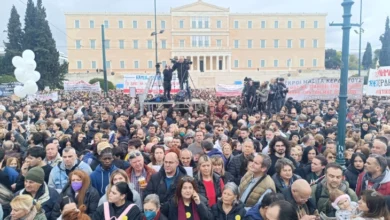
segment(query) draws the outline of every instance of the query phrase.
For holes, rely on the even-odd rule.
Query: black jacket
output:
[[[175,204],[173,197],[161,207],[161,213],[168,217],[168,219],[172,220],[176,220],[179,219],[178,216],[178,206],[179,205]],[[210,209],[209,208],[208,204],[208,200],[200,194],[199,195],[201,202],[199,205],[196,205],[199,216],[201,220],[214,220],[213,216]]]
[[[231,220],[244,219],[246,212],[245,207],[244,209],[244,205],[240,200],[238,204],[234,204],[230,212],[226,215],[222,207],[222,202],[220,199],[217,203],[212,206],[211,210],[213,214],[214,218],[214,220]],[[240,216],[240,218],[238,217],[236,216]]]
[[[114,216],[118,218],[126,208],[130,205],[131,205],[131,202],[127,201],[126,201],[124,205],[120,207],[116,207],[113,203],[109,203],[110,217],[114,217]],[[127,214],[128,220],[142,220],[143,218],[143,216],[138,206],[136,205],[134,205]],[[92,220],[101,220],[105,219],[104,214],[104,204],[101,204],[93,214]]]
[[[364,169],[360,170],[358,170],[352,165],[354,164],[350,164],[347,168],[344,173],[345,179],[349,184],[349,188],[356,190],[357,180],[360,173],[363,172]]]
[[[87,209],[85,213],[91,217],[93,216],[93,214],[96,210],[97,209],[100,198],[98,191],[90,185],[86,192],[83,203],[87,208]],[[67,185],[63,190],[60,195],[63,200],[65,196],[69,197],[78,207],[82,204],[78,204],[78,200],[75,195],[74,191],[70,185]]]
[[[188,78],[188,72],[187,70],[189,69],[189,65],[185,63],[180,63],[179,62],[175,63],[172,67],[171,73],[172,71],[173,73],[176,69],[177,71],[179,82],[183,82],[187,80]]]
[[[170,69],[164,69],[163,73],[164,79],[163,77],[164,81],[164,82],[168,82],[170,83],[172,79],[172,70]]]
[[[282,193],[286,201],[290,202],[294,207],[297,211],[298,209],[298,205],[293,197],[291,190],[291,187],[290,187],[283,190]],[[312,198],[308,198],[310,199],[303,205],[303,207],[308,215],[313,215],[316,209],[317,209],[315,203]]]
[[[285,189],[282,185],[282,182],[280,181],[282,181],[279,175],[280,174],[275,173],[272,177],[273,180],[275,184],[276,190],[277,193],[281,193]],[[295,174],[293,174],[292,178],[292,182],[296,181],[297,179],[301,179],[301,177]]]
[[[272,163],[271,167],[269,169],[267,174],[271,176],[273,176],[274,175],[276,171],[275,169],[275,165],[278,159],[281,159],[278,157],[274,155],[276,154],[273,154],[269,155],[271,159]],[[288,159],[293,162],[294,166],[294,167],[298,167],[297,163],[296,162],[291,156],[287,155],[286,154],[284,158]]]
[[[224,176],[222,176],[222,179],[224,183],[225,184],[229,182],[234,182],[235,178],[234,180],[234,177],[230,172],[226,171],[225,172]]]
[[[215,173],[213,173],[213,182],[215,191],[216,199],[216,200],[222,196],[222,191],[220,183],[221,179],[219,175]],[[203,195],[206,198],[208,198],[205,187],[203,183],[203,181],[201,177],[199,180],[198,175],[195,175],[195,178],[198,186],[199,194]]]
[[[234,179],[234,183],[235,181],[236,185],[239,185],[240,183],[240,179],[241,181],[242,176],[240,173],[241,166],[245,159],[244,154],[242,153],[238,155],[233,157],[228,165],[227,170],[229,172],[233,175]]]
[[[183,176],[187,175],[186,171],[183,167],[179,166],[178,167],[175,176],[175,178],[171,185],[169,189],[167,189],[165,181],[166,175],[164,167],[161,167],[161,168],[158,173],[153,174],[151,177],[143,194],[143,200],[147,195],[152,194],[156,194],[159,196],[160,200],[160,204],[162,205],[174,196],[176,189],[176,187],[179,181]]]

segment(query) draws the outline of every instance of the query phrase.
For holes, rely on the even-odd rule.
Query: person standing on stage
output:
[[[184,90],[185,89],[187,90],[188,86],[187,84],[187,88],[185,88],[184,87],[184,83],[188,84],[188,74],[189,66],[192,63],[188,63],[184,58],[185,57],[180,57],[178,61],[174,64],[172,68],[172,72],[175,72],[173,71],[177,70],[177,74],[180,86],[180,90]]]
[[[163,82],[164,92],[164,96],[169,100],[171,100],[170,91],[171,93],[171,88],[172,72],[173,72],[169,65],[166,65],[164,70],[163,73],[164,78]]]

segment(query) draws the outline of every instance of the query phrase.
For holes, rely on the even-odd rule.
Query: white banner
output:
[[[244,87],[243,85],[234,85],[218,84],[216,87],[216,96],[224,96],[228,97],[235,96],[241,96],[242,91]]]
[[[135,87],[136,89],[136,93],[138,94],[142,94],[147,84],[149,78],[150,78],[154,79],[155,75],[125,75],[124,78],[124,86],[123,91],[125,94],[129,94],[129,88],[131,87]],[[162,76],[155,79],[157,80],[154,80],[152,88],[149,89],[149,94],[156,94],[163,93],[163,75],[160,75]],[[172,77],[171,86],[171,94],[176,94],[179,90],[180,89],[179,82],[175,73]]]
[[[366,93],[366,95],[379,96],[390,96],[390,68],[389,66],[387,67],[381,67],[378,69],[371,69],[369,75]]]
[[[38,101],[42,101],[40,102],[51,100],[55,102],[56,100],[57,102],[59,98],[58,93],[59,92],[51,92],[53,93],[45,94],[40,94],[28,95],[27,99],[28,99],[29,102],[31,102],[35,100]]]
[[[99,81],[93,84],[89,84],[89,83],[82,80],[78,81],[64,81],[64,90],[67,92],[79,91],[94,92],[100,92],[101,90]]]

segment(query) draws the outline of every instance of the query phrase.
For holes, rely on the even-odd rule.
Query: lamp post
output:
[[[104,89],[105,97],[107,97],[108,87],[107,77],[106,60],[106,55],[105,46],[106,48],[105,42],[105,38],[104,25],[101,25],[102,37],[102,51],[103,65],[104,81]]]
[[[360,0],[360,15],[359,36],[359,61],[358,72],[358,76],[361,76],[361,48],[362,32],[362,4],[363,0]]]
[[[164,33],[164,30],[160,30],[160,32],[157,32],[157,19],[156,4],[156,0],[154,0],[154,13],[155,27],[155,31],[151,33],[151,36],[155,36],[155,60],[156,66],[155,64],[156,70],[156,74],[159,74],[160,72],[160,66],[158,62],[158,50],[157,35],[160,34]]]
[[[349,55],[350,30],[352,26],[360,26],[360,24],[351,24],[351,19],[352,15],[351,13],[352,5],[354,4],[353,0],[343,0],[342,4],[341,4],[344,10],[343,19],[343,23],[339,23],[337,24],[331,23],[330,26],[341,26],[343,31],[342,50],[342,63],[340,79],[339,107],[339,111],[338,112],[339,116],[337,138],[338,138],[336,162],[344,167],[345,163],[344,153],[345,145],[346,120],[347,104],[346,106],[347,99],[348,77]]]

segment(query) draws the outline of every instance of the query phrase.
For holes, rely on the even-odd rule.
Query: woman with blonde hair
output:
[[[30,195],[18,195],[12,200],[10,204],[12,209],[10,216],[6,217],[5,220],[46,220],[46,217],[44,213],[41,209],[41,205],[38,203],[36,203]]]
[[[213,169],[213,171],[219,175],[222,179],[224,183],[225,184],[229,182],[234,182],[234,177],[232,174],[227,171],[225,171],[225,164],[221,156],[217,155],[211,157]]]

